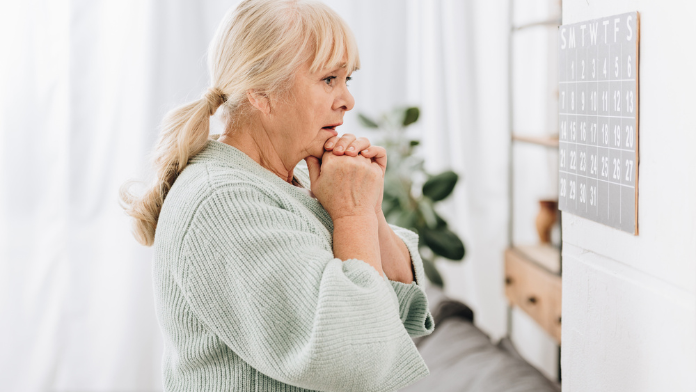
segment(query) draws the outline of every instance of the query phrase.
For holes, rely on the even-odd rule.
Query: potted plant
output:
[[[455,172],[448,170],[434,175],[425,172],[423,159],[414,155],[414,151],[419,144],[419,140],[411,140],[405,136],[405,128],[417,121],[420,114],[419,107],[409,107],[395,109],[382,115],[379,120],[374,120],[363,114],[358,114],[358,118],[363,126],[377,130],[382,134],[380,141],[388,152],[388,162],[384,182],[384,194],[382,208],[389,223],[415,231],[419,236],[419,248],[427,278],[434,284],[440,287],[444,287],[444,282],[434,263],[435,257],[439,256],[454,261],[461,261],[465,254],[465,247],[460,238],[448,228],[447,222],[435,210],[435,205],[449,196],[456,185],[459,177]],[[425,180],[420,188],[417,184],[419,178]]]

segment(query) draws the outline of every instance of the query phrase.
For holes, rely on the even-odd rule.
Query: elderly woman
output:
[[[381,207],[384,172],[387,160],[385,149],[348,134],[338,137],[336,130],[355,103],[346,85],[360,61],[352,32],[337,14],[319,2],[298,0],[246,0],[225,16],[211,45],[208,58],[213,84],[201,99],[172,111],[165,119],[153,157],[157,178],[141,199],[130,195],[125,184],[120,195],[134,219],[134,235],[142,244],[155,247],[154,282],[157,315],[164,338],[163,368],[165,391],[393,391],[428,375],[428,370],[410,338],[430,334],[434,327],[423,289],[424,275],[416,233],[386,223]],[[227,127],[219,138],[209,136],[209,119],[221,106]],[[304,160],[308,168],[297,165]]]

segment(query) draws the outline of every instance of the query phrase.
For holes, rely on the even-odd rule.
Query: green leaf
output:
[[[425,199],[421,199],[418,203],[418,209],[423,217],[426,223],[429,228],[436,228],[437,224],[437,219],[432,204]]]
[[[435,265],[430,259],[422,258],[423,263],[424,271],[428,280],[440,288],[444,288],[444,282],[440,274]]]
[[[464,245],[458,236],[447,228],[443,227],[444,228],[432,229],[426,228],[420,232],[423,238],[423,242],[436,254],[451,260],[459,261],[465,256],[465,249]]]
[[[359,112],[358,117],[358,118],[360,122],[364,127],[371,128],[379,128],[379,126],[376,122],[364,115],[360,113]]]
[[[410,142],[410,146],[413,147],[418,146],[420,143],[420,141],[416,140],[411,140]]]
[[[434,176],[427,180],[423,186],[423,194],[434,201],[439,201],[445,199],[453,190],[458,180],[458,175],[450,170]]]
[[[402,124],[404,128],[405,127],[409,126],[410,124],[414,123],[418,120],[420,113],[419,108],[417,107],[409,107],[405,112]]]
[[[440,228],[447,227],[447,222],[441,217],[436,213],[435,212],[436,224],[436,228]]]

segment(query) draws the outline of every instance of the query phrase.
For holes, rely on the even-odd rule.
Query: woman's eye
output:
[[[338,77],[335,76],[330,76],[322,80],[326,81],[326,83],[327,85],[331,85],[332,81]],[[352,77],[346,77],[346,86],[348,86],[348,82],[352,80]]]

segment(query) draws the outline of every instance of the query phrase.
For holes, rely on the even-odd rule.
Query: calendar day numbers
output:
[[[633,12],[571,24],[559,26],[559,185],[559,209],[633,234],[638,235],[638,165],[639,161],[638,136],[638,101],[639,13]]]

